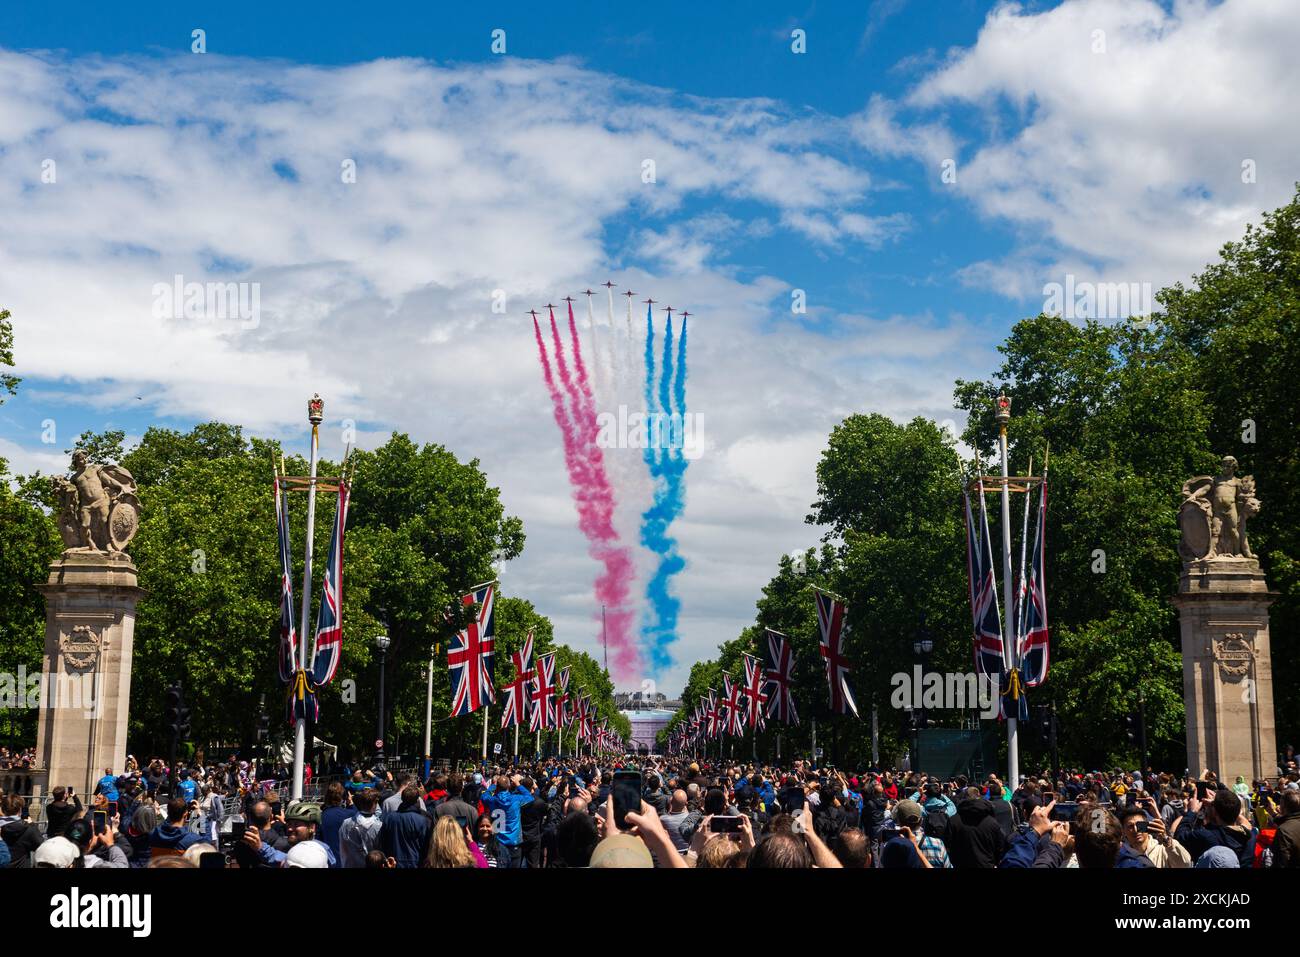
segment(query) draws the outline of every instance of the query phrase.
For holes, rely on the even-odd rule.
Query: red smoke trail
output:
[[[606,609],[606,630],[614,655],[613,670],[616,677],[625,681],[640,675],[640,659],[632,634],[632,611],[627,608],[635,569],[629,549],[620,545],[618,534],[613,525],[614,495],[605,471],[602,451],[596,443],[596,425],[594,404],[575,336],[574,347],[581,391],[570,376],[553,311],[550,316],[554,348],[559,377],[570,400],[572,415],[566,414],[564,399],[556,382],[539,325],[534,316],[535,335],[546,385],[552,401],[554,417],[562,437],[566,464],[578,512],[579,528],[590,543],[590,554],[604,565],[604,571],[595,581],[596,598]]]

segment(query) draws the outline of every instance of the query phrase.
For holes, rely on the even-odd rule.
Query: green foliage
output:
[[[1110,326],[1041,315],[1017,323],[1000,349],[1004,361],[989,380],[956,382],[954,403],[969,414],[963,440],[992,472],[999,441],[993,401],[1003,388],[1013,401],[1008,447],[1012,473],[1042,468],[1050,444],[1047,580],[1053,667],[1047,685],[1030,692],[1031,702],[1057,701],[1064,761],[1092,766],[1135,763],[1137,750],[1122,735],[1122,717],[1143,697],[1151,754],[1166,767],[1180,767],[1184,755],[1181,659],[1176,615],[1169,602],[1179,583],[1177,508],[1184,479],[1213,471],[1221,454],[1232,454],[1257,481],[1265,511],[1251,523],[1251,542],[1279,596],[1270,613],[1280,744],[1300,732],[1300,700],[1283,692],[1300,680],[1300,446],[1294,432],[1300,410],[1300,188],[1290,205],[1267,215],[1188,288],[1178,285],[1159,293],[1163,313]],[[960,499],[962,464],[936,424],[919,419],[902,426],[873,413],[851,416],[833,430],[817,468],[818,494],[808,521],[823,527],[831,556],[798,574],[787,556],[761,598],[757,625],[721,647],[720,661],[697,663],[687,684],[682,719],[767,624],[790,635],[797,655],[796,698],[804,718],[814,717],[850,755],[863,756],[868,723],[825,715],[825,678],[816,650],[814,610],[806,579],[819,579],[849,603],[847,645],[860,709],[884,702],[890,675],[913,665],[912,639],[923,619],[936,642],[932,668],[959,672],[970,669],[970,631]],[[897,731],[882,709],[881,734],[887,754]],[[1000,510],[990,494],[990,522],[995,541],[1000,540]],[[1013,540],[1020,539],[1021,508],[1013,507]],[[1025,749],[1030,762],[1046,757],[1032,740]]]
[[[0,670],[15,675],[21,665],[29,675],[40,672],[43,657],[45,610],[43,597],[37,589],[48,580],[50,562],[58,558],[62,545],[50,516],[11,490],[7,463],[0,458]],[[36,729],[36,711],[16,707],[8,713],[9,727],[5,729],[25,739],[34,737]]]
[[[0,308],[0,370],[7,368],[12,368],[14,364],[13,346],[14,342],[10,311]],[[21,380],[6,372],[0,371],[0,405],[4,402],[6,395],[16,394],[17,387]]]

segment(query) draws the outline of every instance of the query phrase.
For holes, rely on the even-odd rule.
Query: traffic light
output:
[[[182,705],[182,697],[179,685],[173,685],[166,688],[163,716],[163,726],[171,735],[177,735]]]
[[[1051,705],[1040,705],[1035,707],[1034,712],[1034,721],[1036,729],[1044,741],[1049,741],[1051,734]]]
[[[259,717],[257,730],[259,740],[264,739],[269,733],[271,720],[269,715],[263,712]]]
[[[1130,712],[1124,715],[1124,726],[1127,739],[1130,743],[1134,744],[1138,743],[1139,733],[1140,716],[1138,712]]]
[[[191,710],[184,702],[182,689],[180,684],[176,683],[166,689],[163,716],[164,729],[175,739],[187,739],[191,732],[190,720],[191,716]]]

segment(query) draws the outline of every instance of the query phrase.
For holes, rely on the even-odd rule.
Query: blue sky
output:
[[[504,576],[508,588],[534,599],[572,645],[592,647],[592,565],[579,535],[524,311],[608,279],[693,311],[691,405],[706,418],[707,447],[687,479],[688,508],[677,527],[687,562],[677,666],[651,678],[674,691],[690,665],[753,618],[753,603],[780,555],[817,540],[802,520],[813,495],[813,468],[829,427],[854,410],[963,423],[951,405],[952,379],[988,376],[1011,323],[1043,306],[1045,284],[1067,280],[1160,286],[1186,280],[1261,211],[1286,202],[1300,173],[1288,91],[1296,89],[1296,22],[1263,0],[1168,4],[1082,0],[1014,6],[889,0],[859,4],[496,4],[437,12],[425,4],[219,4],[206,11],[153,3],[0,9],[0,304],[14,311],[22,392],[0,409],[0,452],[16,471],[52,470],[81,429],[187,427],[215,416],[301,445],[303,400],[320,390],[335,421],[354,419],[367,446],[396,428],[480,459],[530,533],[528,551]],[[255,328],[150,315],[152,287],[175,276],[260,283],[263,312]],[[619,463],[629,536],[645,481]],[[357,184],[340,183],[340,160],[357,162]],[[190,53],[192,29],[206,30],[207,54]],[[603,400],[626,398],[628,382],[609,381]],[[506,316],[488,308],[496,289],[510,298]],[[506,56],[490,52],[496,28],[506,30]],[[792,291],[806,292],[808,313],[791,313]],[[791,52],[794,29],[806,30],[806,54]],[[656,161],[655,183],[638,178],[645,158]],[[57,440],[40,441],[45,421],[56,423]]]

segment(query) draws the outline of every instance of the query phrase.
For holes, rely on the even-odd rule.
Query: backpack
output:
[[[948,824],[948,816],[944,807],[937,807],[926,810],[923,822],[924,832],[927,836],[941,840],[944,838]]]
[[[10,851],[7,843],[0,838],[0,868],[5,868],[9,867],[12,859]]]

